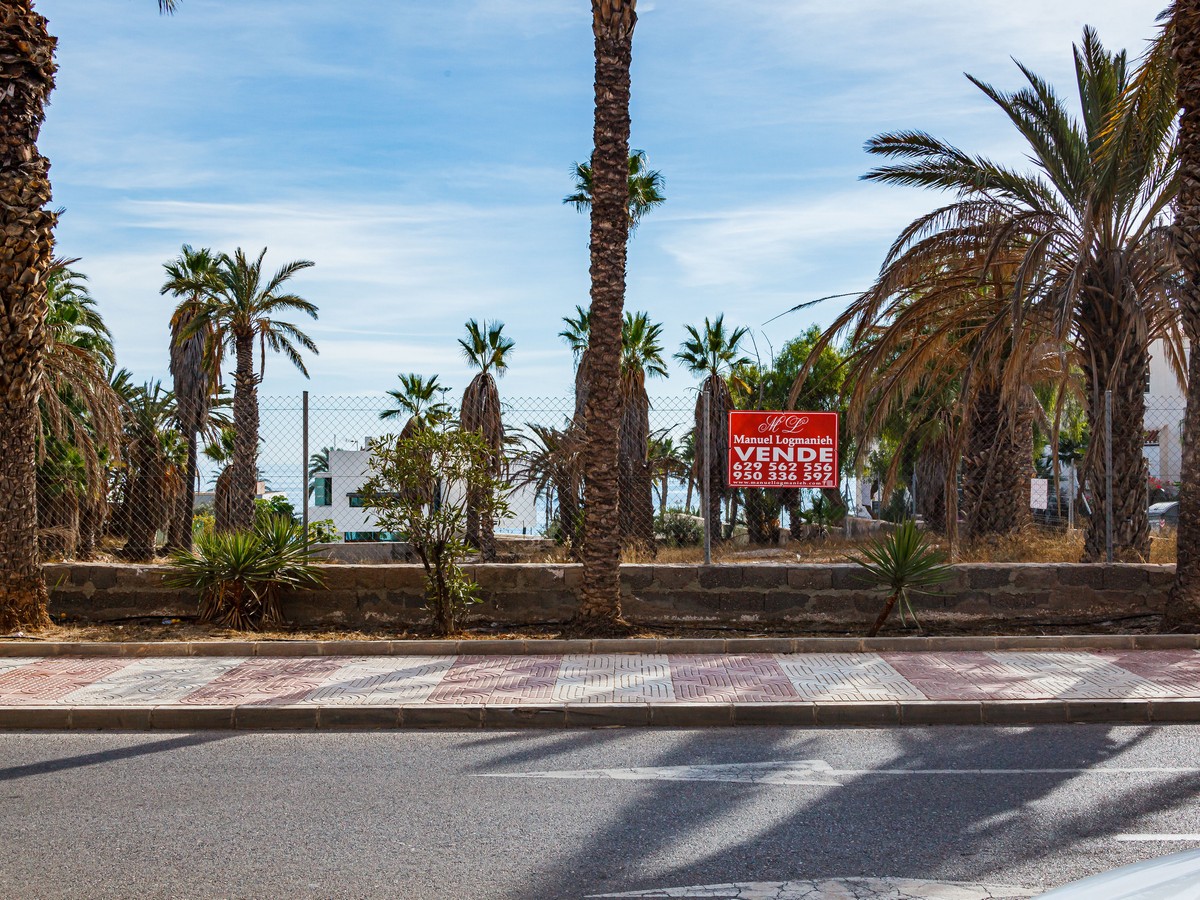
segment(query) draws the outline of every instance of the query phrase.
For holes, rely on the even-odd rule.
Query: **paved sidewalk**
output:
[[[684,655],[653,654],[257,657],[45,657],[0,659],[0,728],[413,727],[796,724],[881,725],[885,724],[1200,721],[1200,650],[1074,652],[920,652]]]

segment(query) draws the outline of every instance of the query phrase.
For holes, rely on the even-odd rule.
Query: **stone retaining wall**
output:
[[[623,608],[632,619],[649,624],[794,626],[799,629],[838,630],[869,625],[880,609],[881,594],[864,586],[858,567],[848,564],[808,565],[759,564],[755,565],[630,565],[622,567]],[[1084,622],[1161,613],[1174,572],[1174,566],[1058,564],[960,564],[936,595],[914,597],[914,606],[925,623]],[[424,620],[423,570],[417,565],[327,565],[325,590],[298,593],[285,600],[285,614],[294,624],[344,626],[408,624]],[[53,613],[72,620],[98,622],[137,617],[176,617],[196,614],[195,593],[163,587],[164,566],[64,563],[45,566]],[[467,566],[482,587],[484,602],[471,608],[472,619],[513,625],[563,621],[574,613],[581,576],[577,565],[524,564]]]

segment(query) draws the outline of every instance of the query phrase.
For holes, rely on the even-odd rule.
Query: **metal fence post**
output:
[[[1075,461],[1073,458],[1070,464],[1068,496],[1068,530],[1074,530],[1075,524],[1075,512],[1076,480]]]
[[[704,565],[711,565],[712,561],[711,551],[712,539],[711,504],[710,500],[711,488],[711,442],[710,438],[711,422],[711,394],[707,383],[703,392],[702,404],[704,427],[704,443],[703,447],[704,467],[703,480],[704,502],[703,516],[704,526]]]
[[[308,490],[309,475],[308,471],[309,459],[309,392],[305,389],[302,396],[302,450],[303,454],[302,463],[301,497],[302,509],[302,529],[304,538],[307,542],[309,535]]]
[[[1106,559],[1109,564],[1113,564],[1113,476],[1112,453],[1112,391],[1108,389],[1105,393],[1105,466],[1106,520],[1105,524],[1106,532]]]

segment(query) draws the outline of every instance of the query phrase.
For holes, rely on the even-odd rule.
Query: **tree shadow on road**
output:
[[[0,768],[0,781],[8,781],[135,758],[143,756],[211,743],[227,739],[232,734],[220,733],[196,733],[146,742],[138,742],[122,747],[14,766]]]
[[[1145,741],[1153,729],[1092,726],[1044,726],[1015,729],[988,727],[902,728],[871,732],[769,729],[675,732],[675,740],[656,743],[657,759],[631,762],[616,753],[590,767],[667,766],[823,758],[834,767],[870,771],[839,777],[842,787],[671,781],[613,782],[612,792],[626,799],[615,816],[609,809],[580,812],[597,817],[590,839],[574,854],[552,861],[511,898],[561,898],[675,886],[746,881],[778,881],[825,877],[902,877],[1002,883],[1037,887],[1042,880],[1057,884],[1086,873],[1046,873],[1047,858],[1074,842],[1124,831],[1144,815],[1187,803],[1200,792],[1200,775],[1184,775],[1148,789],[1144,780],[1110,783],[1130,776],[1103,776],[1114,801],[1105,802],[1103,815],[1082,810],[1065,818],[1040,804],[1076,778],[1099,778],[1072,770],[1107,766]],[[1069,770],[1008,775],[872,775],[878,769],[924,770],[981,768]],[[887,757],[857,767],[849,761],[858,746],[885,746]],[[1122,852],[1134,859],[1152,855],[1128,846]],[[1079,798],[1084,807],[1098,797],[1094,791]]]

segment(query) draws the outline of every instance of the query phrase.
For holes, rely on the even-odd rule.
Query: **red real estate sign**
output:
[[[730,487],[797,488],[839,488],[837,412],[732,411],[729,416],[728,479]]]

